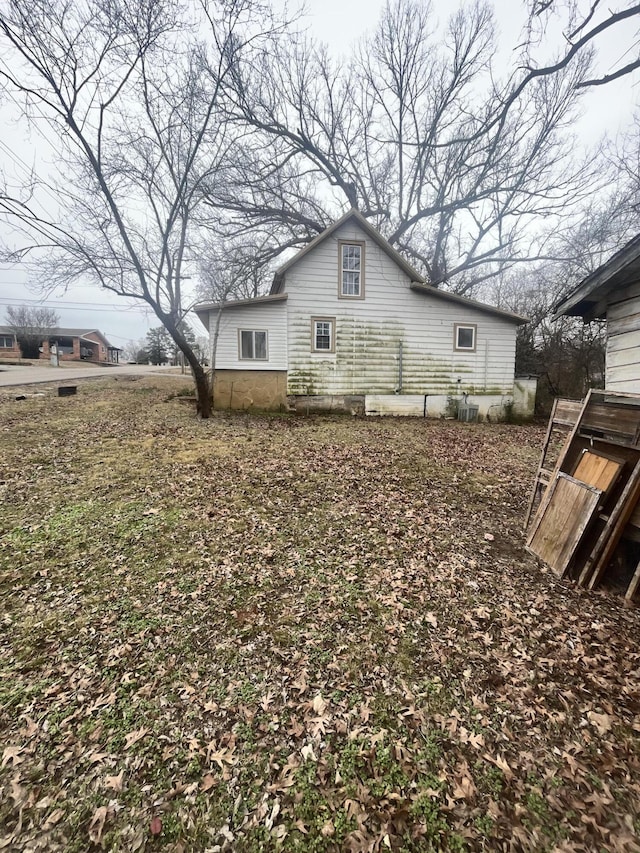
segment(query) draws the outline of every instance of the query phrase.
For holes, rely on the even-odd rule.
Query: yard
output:
[[[0,575],[2,603],[0,646],[0,850],[333,851],[640,851],[640,615],[608,593],[589,594],[557,580],[524,551],[521,523],[544,432],[542,426],[484,426],[442,421],[223,415],[202,423],[172,393],[184,387],[184,377],[82,383],[77,397],[32,396],[17,402],[7,390],[0,401]]]

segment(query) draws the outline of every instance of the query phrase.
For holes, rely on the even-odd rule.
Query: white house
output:
[[[468,394],[468,403],[477,405],[481,416],[500,417],[506,406],[524,396],[532,410],[531,384],[514,382],[516,328],[526,320],[511,313],[431,287],[356,209],[349,211],[276,271],[270,295],[253,299],[196,306],[196,313],[209,331],[215,358],[215,405],[221,408],[264,408],[337,409],[385,413],[438,416],[449,411]]]
[[[577,287],[554,307],[555,317],[566,316],[580,316],[585,322],[606,319],[607,331],[605,385],[607,390],[640,394],[640,234],[579,283]]]

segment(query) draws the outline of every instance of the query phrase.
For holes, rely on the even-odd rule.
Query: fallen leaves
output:
[[[144,738],[148,733],[148,728],[142,727],[138,729],[128,733],[125,737],[125,742],[124,749],[127,750]]]
[[[483,757],[488,761],[493,764],[501,770],[507,780],[512,780],[514,777],[514,773],[506,760],[502,755],[498,755],[494,758],[485,753]]]
[[[43,446],[39,417],[9,424],[10,413],[0,411],[6,461],[2,476],[13,497],[1,518],[0,574],[8,630],[0,635],[5,739],[0,764],[1,849],[84,849],[93,844],[134,851],[161,843],[174,852],[203,849],[445,850],[633,850],[640,819],[638,614],[548,581],[521,547],[520,515],[541,439],[540,429],[427,422],[218,416],[207,423],[194,422],[181,407],[155,403],[154,389],[113,390],[107,382],[70,408],[46,403],[48,442]]]
[[[95,844],[99,844],[102,838],[102,835],[109,811],[109,810],[105,805],[96,809],[90,822],[88,832],[90,840]]]
[[[591,724],[595,727],[599,735],[605,735],[612,729],[613,717],[608,714],[601,714],[594,711],[587,711],[587,718]]]
[[[105,788],[112,790],[120,794],[124,789],[124,781],[125,771],[121,770],[119,774],[115,775],[107,775],[104,780],[104,784]]]
[[[2,754],[2,760],[0,766],[3,768],[10,764],[14,766],[21,764],[24,760],[23,753],[26,749],[22,746],[16,745],[10,745],[5,747]]]

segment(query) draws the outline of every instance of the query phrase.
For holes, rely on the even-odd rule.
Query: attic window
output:
[[[454,349],[457,351],[466,351],[473,352],[476,348],[476,332],[477,328],[476,324],[470,325],[455,324],[454,331]]]
[[[339,296],[345,298],[363,298],[364,294],[364,242],[345,242],[339,241],[340,279]]]

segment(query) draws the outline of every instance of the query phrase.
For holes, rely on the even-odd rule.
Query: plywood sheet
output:
[[[527,545],[528,549],[551,567],[558,576],[563,577],[574,554],[584,535],[595,516],[602,496],[602,491],[561,472],[549,488],[544,502],[539,509]]]
[[[624,461],[599,454],[590,450],[584,450],[580,457],[573,473],[574,478],[604,492],[608,491],[616,481],[623,467]]]

